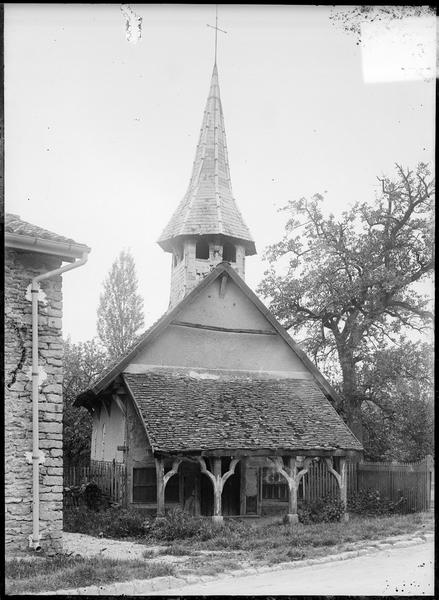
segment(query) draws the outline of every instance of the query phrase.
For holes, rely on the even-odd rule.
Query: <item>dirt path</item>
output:
[[[434,595],[434,546],[432,541],[424,544],[403,548],[394,548],[377,552],[372,555],[361,556],[346,560],[265,573],[236,578],[228,577],[215,581],[166,589],[166,596],[215,595],[383,595],[389,596],[398,595]],[[148,591],[148,595],[162,595],[163,591]],[[134,593],[141,596],[141,591],[138,586]]]
[[[124,559],[141,559],[146,547],[146,546],[135,542],[92,537],[84,534],[63,532],[63,551],[67,554],[78,555],[86,557],[99,556],[107,558]],[[157,551],[163,546],[148,546],[148,550]]]

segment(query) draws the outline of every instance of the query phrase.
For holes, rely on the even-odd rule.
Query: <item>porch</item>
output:
[[[294,523],[298,522],[298,499],[305,497],[304,477],[308,472],[315,455],[297,455],[291,452],[279,454],[269,451],[263,452],[259,451],[250,455],[239,452],[233,455],[223,453],[198,455],[180,455],[172,457],[161,455],[155,457],[156,477],[156,499],[157,515],[162,516],[165,511],[165,503],[169,498],[167,487],[178,484],[178,497],[173,498],[187,512],[195,516],[209,516],[216,522],[221,523],[224,517],[258,517],[264,514],[270,514],[268,507],[274,509],[271,514],[285,514],[289,522]],[[340,497],[346,507],[347,502],[348,474],[347,464],[348,454],[337,451],[317,456],[325,463],[327,469],[336,482]],[[350,459],[356,455],[352,451]],[[349,519],[346,511],[344,519]]]

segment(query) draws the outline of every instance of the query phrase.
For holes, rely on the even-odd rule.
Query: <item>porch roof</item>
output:
[[[124,373],[123,378],[136,405],[154,452],[170,453],[244,449],[252,451],[263,449],[273,450],[280,449],[303,451],[309,450],[336,451],[362,451],[361,445],[313,380],[282,377],[271,378],[254,373],[249,374],[216,370],[207,372],[174,368],[168,369],[164,368],[141,374]]]

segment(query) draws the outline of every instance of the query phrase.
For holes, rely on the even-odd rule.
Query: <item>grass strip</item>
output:
[[[145,560],[124,560],[94,557],[89,558],[60,555],[55,557],[32,561],[28,561],[17,559],[6,561],[5,568],[5,590],[8,595],[76,588],[94,585],[100,585],[137,579],[145,579],[174,574],[174,567],[167,563],[153,562]]]

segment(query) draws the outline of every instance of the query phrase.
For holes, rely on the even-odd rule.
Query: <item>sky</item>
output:
[[[215,5],[5,4],[5,210],[19,215],[22,219],[92,247],[87,265],[63,275],[64,312],[63,333],[77,343],[96,336],[96,313],[104,279],[121,249],[130,249],[134,256],[141,295],[145,304],[146,327],[168,310],[171,258],[155,243],[188,186],[214,61],[214,35]],[[290,200],[325,192],[325,211],[338,214],[355,201],[372,202],[379,189],[378,175],[393,175],[395,162],[414,168],[419,161],[434,163],[435,74],[436,28],[435,17],[415,17],[362,25],[360,42],[331,17],[330,6],[219,5],[218,26],[228,33],[218,33],[218,70],[234,196],[257,245],[258,255],[246,259],[246,282],[255,290],[267,266],[263,260],[264,247],[282,238],[284,216],[277,211]],[[141,18],[141,37],[136,19],[127,32],[126,21],[129,13]]]

